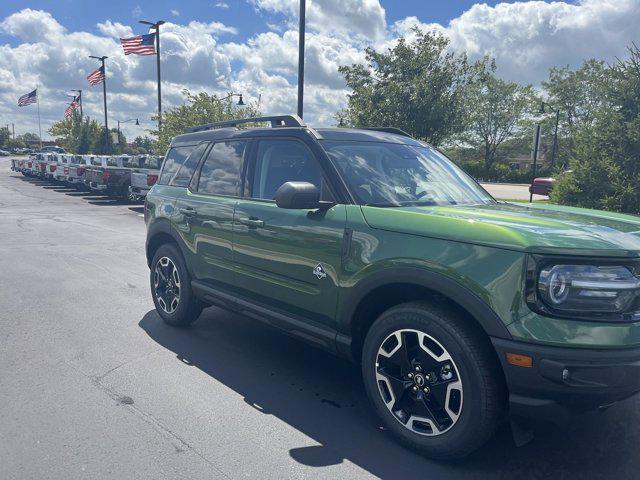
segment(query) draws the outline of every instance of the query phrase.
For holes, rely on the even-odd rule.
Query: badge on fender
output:
[[[322,265],[322,264],[319,263],[313,270],[313,274],[319,279],[322,279],[326,277],[327,275]]]

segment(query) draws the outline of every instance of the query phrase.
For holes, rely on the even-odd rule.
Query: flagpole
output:
[[[166,23],[162,20],[155,22],[151,22],[144,20],[139,20],[139,23],[144,24],[155,30],[156,55],[157,59],[157,84],[158,106],[158,134],[160,134],[162,123],[161,93],[161,74],[160,51],[160,26]]]
[[[105,153],[111,153],[109,150],[109,144],[110,146],[109,137],[108,123],[107,104],[106,79],[106,74],[105,59],[109,58],[106,56],[99,57],[90,55],[89,57],[101,61],[101,65],[103,77],[102,81],[103,87],[104,116],[105,134]]]
[[[42,141],[41,124],[40,114],[39,103],[39,95],[37,91],[38,89],[38,85],[36,88],[36,93],[38,120],[39,133],[40,145],[40,149],[42,149],[43,145]]]

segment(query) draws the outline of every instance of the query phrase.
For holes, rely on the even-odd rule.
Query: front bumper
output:
[[[595,349],[552,347],[492,338],[492,342],[500,359],[509,391],[510,412],[512,416],[546,420],[562,424],[567,418],[568,414],[598,409],[624,399],[640,391],[640,348],[612,349]],[[507,352],[529,356],[534,360],[531,367],[514,366],[507,362]]]

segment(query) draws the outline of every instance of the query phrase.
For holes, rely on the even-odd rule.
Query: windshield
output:
[[[487,204],[496,201],[486,192],[470,177],[438,151],[430,147],[378,142],[336,141],[322,141],[322,145],[341,172],[351,191],[359,204],[377,206]]]

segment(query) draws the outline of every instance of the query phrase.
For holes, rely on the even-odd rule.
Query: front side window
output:
[[[494,199],[486,192],[469,176],[436,150],[426,146],[422,146],[377,142],[337,141],[321,141],[324,149],[338,168],[359,204],[379,206],[424,205],[462,205],[495,203]]]
[[[330,195],[318,164],[311,151],[303,143],[292,140],[265,140],[259,142],[253,174],[250,184],[252,198],[267,200],[273,200],[276,192],[284,183],[291,181],[307,182],[316,186],[321,192],[321,199],[330,201]]]
[[[235,196],[239,196],[240,184],[240,178],[247,141],[228,141],[214,144],[202,166],[197,188],[198,192],[217,195]]]
[[[186,159],[196,146],[194,145],[188,145],[190,146],[171,147],[168,151],[165,159],[160,177],[157,183],[168,185]]]

